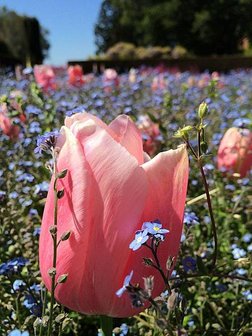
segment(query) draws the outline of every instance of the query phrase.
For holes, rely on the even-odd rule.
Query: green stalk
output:
[[[200,146],[201,140],[201,130],[199,130],[197,134],[198,144],[199,148],[198,149],[198,153],[195,152],[193,148],[190,144],[188,140],[189,139],[184,138],[184,140],[191,152],[197,161],[200,171],[205,191],[208,207],[208,209],[211,221],[213,237],[214,241],[214,249],[212,265],[212,270],[214,270],[216,264],[218,251],[218,243],[217,230],[213,212],[209,188],[205,174],[202,163],[201,152]]]
[[[41,301],[43,306],[41,307],[43,307],[42,310],[42,317],[45,316],[46,304],[46,290],[43,294],[43,290],[41,288]],[[44,328],[42,323],[41,322],[39,332],[39,336],[42,336],[43,330]]]
[[[199,157],[198,163],[200,170],[204,186],[207,200],[208,208],[212,226],[212,230],[214,241],[214,250],[212,264],[212,270],[214,270],[216,264],[218,251],[218,243],[217,230],[213,212],[210,194],[209,191],[209,187],[206,178],[204,170],[202,164],[201,160]]]
[[[153,239],[152,242],[151,246],[147,245],[149,244],[145,244],[143,245],[150,249],[154,257],[156,264],[157,265],[153,264],[151,266],[158,270],[165,284],[166,288],[168,291],[169,295],[171,294],[171,290],[170,285],[168,279],[165,274],[160,264],[157,254],[157,250],[155,250],[153,244]]]
[[[108,316],[102,315],[100,317],[100,322],[102,333],[103,336],[112,336],[113,326],[113,318]]]
[[[16,310],[16,315],[18,323],[18,326],[20,330],[21,328],[21,324],[22,326],[20,316],[19,301],[19,296],[17,296],[16,300],[15,298]]]
[[[48,328],[47,332],[47,336],[51,336],[52,334],[53,314],[53,309],[55,301],[55,288],[56,288],[55,284],[56,276],[56,272],[52,274],[51,291],[50,309],[49,316]],[[57,220],[58,209],[58,205],[57,186],[56,187],[57,179],[57,171],[56,160],[54,150],[53,151],[54,171],[53,169],[55,179],[54,184],[54,217],[53,226],[57,228]],[[57,229],[56,230],[55,234],[52,234],[53,244],[53,263],[52,267],[56,270],[57,255]]]

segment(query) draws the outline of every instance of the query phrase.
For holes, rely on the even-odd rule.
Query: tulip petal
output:
[[[102,222],[103,204],[98,192],[94,179],[87,163],[81,146],[77,139],[73,136],[72,132],[63,126],[63,135],[65,141],[59,155],[57,163],[58,172],[68,168],[68,172],[65,178],[59,180],[57,184],[59,190],[64,189],[65,193],[64,197],[58,201],[58,237],[70,230],[71,234],[69,240],[63,242],[58,246],[57,267],[57,276],[68,273],[68,278],[66,284],[59,284],[56,290],[56,298],[68,307],[78,311],[82,311],[82,307],[79,303],[80,288],[84,285],[81,280],[83,276],[84,268],[88,258],[88,244],[89,238],[92,233],[93,226],[97,226]],[[49,230],[53,224],[54,202],[54,192],[53,188],[54,180],[52,179],[43,215],[39,254],[41,274],[46,286],[50,291],[51,281],[47,271],[52,267],[53,253],[53,248],[52,239]],[[92,306],[92,291],[85,301],[86,305]],[[80,135],[84,136],[84,130],[82,130]],[[87,126],[87,136],[90,130]]]
[[[110,123],[109,128],[112,129],[117,136],[118,140],[122,146],[123,146],[127,149],[129,153],[135,157],[140,165],[144,162],[143,151],[143,145],[141,135],[138,129],[129,117],[125,115],[120,115]]]
[[[142,166],[146,173],[148,180],[148,194],[142,221],[139,225],[140,230],[142,223],[159,219],[163,228],[170,230],[166,235],[165,241],[160,243],[158,250],[158,255],[162,269],[165,270],[168,257],[177,257],[179,249],[183,225],[183,219],[186,196],[189,170],[187,152],[185,146],[181,146],[176,150],[172,150],[158,154],[155,158],[148,162],[143,164]],[[153,258],[151,251],[143,246],[138,250],[131,253],[125,272],[126,275],[134,264],[134,281],[143,284],[142,278],[147,276],[154,275],[157,280],[153,280],[155,284],[153,293],[154,297],[160,294],[165,287],[162,279],[160,275],[154,268],[143,265],[143,257]]]
[[[96,305],[101,310],[92,313],[101,313],[113,316],[126,316],[128,310],[132,316],[132,309],[130,303],[120,309],[122,302],[115,294],[117,290],[121,287],[124,276],[123,272],[125,267],[129,253],[129,243],[137,228],[140,219],[142,215],[143,209],[145,203],[147,182],[145,172],[138,164],[136,159],[123,147],[118,143],[103,129],[97,126],[97,130],[92,136],[83,139],[82,144],[85,155],[96,182],[99,187],[100,195],[103,201],[104,207],[102,226],[93,228],[93,235],[90,239],[89,246],[89,258],[88,265],[86,265],[87,273],[91,270],[93,278],[93,286],[96,290],[95,297]],[[83,281],[87,283],[85,277]]]
[[[145,202],[147,181],[144,171],[137,163],[136,159],[132,156],[103,129],[97,126],[95,133],[90,134],[91,125],[89,121],[73,123],[70,130],[64,127],[65,141],[59,155],[58,170],[69,169],[66,177],[59,181],[59,189],[65,188],[65,196],[59,200],[58,219],[58,236],[71,229],[72,233],[69,240],[61,243],[58,248],[57,275],[68,273],[67,282],[56,287],[56,298],[63,304],[73,310],[89,314],[98,314],[114,316],[125,316],[134,314],[129,301],[126,306],[126,311],[118,309],[122,302],[115,294],[122,284],[124,277],[123,273],[129,252],[128,246],[140,220]],[[40,240],[40,265],[42,276],[46,285],[50,290],[50,279],[47,272],[52,265],[52,240],[50,236],[49,229],[53,222],[53,188],[51,184],[44,213],[42,230]]]
[[[95,116],[84,111],[83,112],[77,113],[69,117],[66,117],[65,120],[65,126],[69,128],[77,121],[79,122],[83,122],[91,119],[92,120],[96,123],[95,124],[104,129],[109,133],[111,137],[117,141],[117,136],[113,131],[113,130],[106,125],[101,119]]]

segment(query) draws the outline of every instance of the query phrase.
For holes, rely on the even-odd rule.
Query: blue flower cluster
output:
[[[189,227],[193,225],[199,224],[199,219],[195,213],[191,211],[192,212],[185,211],[184,218],[184,224]]]
[[[11,331],[8,335],[9,336],[29,336],[29,332],[27,331],[23,331],[22,333],[22,331],[18,329],[15,329]]]
[[[155,239],[157,241],[163,241],[165,237],[165,235],[170,231],[162,228],[162,223],[161,225],[160,221],[156,220],[157,221],[148,222],[144,222],[142,226],[141,230],[140,230],[136,232],[134,240],[130,243],[129,247],[134,251],[135,251],[145,244],[150,237]]]
[[[39,136],[37,139],[37,146],[34,151],[36,153],[40,153],[40,155],[43,151],[45,152],[49,151],[56,146],[57,139],[59,135],[59,133],[58,131],[54,131],[52,132],[48,132],[43,135]]]
[[[24,266],[28,264],[29,261],[26,259],[22,257],[17,257],[13,259],[1,264],[0,267],[0,275],[9,275],[11,274],[20,272]]]
[[[18,279],[14,281],[12,286],[14,291],[17,292],[23,293],[23,298],[22,302],[23,306],[27,308],[30,312],[31,314],[35,316],[40,317],[42,316],[42,306],[40,302],[40,298],[41,286],[37,284],[33,284],[32,286],[27,286],[27,284],[22,280]]]

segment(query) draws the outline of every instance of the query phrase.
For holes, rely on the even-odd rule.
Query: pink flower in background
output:
[[[18,92],[12,91],[14,92],[10,92],[10,107],[14,110],[18,112],[18,117],[22,123],[25,123],[27,119],[25,114],[20,103],[16,100],[15,101],[16,97],[19,97]],[[14,95],[17,94],[16,96]]]
[[[55,90],[57,87],[55,79],[55,73],[52,67],[48,65],[35,65],[34,68],[34,74],[36,82],[42,87],[44,91],[46,91],[51,90],[49,89]]]
[[[188,179],[188,160],[186,147],[182,146],[175,150],[170,150],[159,154],[151,160],[144,162],[144,153],[140,132],[130,118],[124,115],[118,117],[108,125],[88,113],[80,113],[66,119],[57,144],[60,148],[57,164],[58,171],[68,170],[66,177],[57,181],[57,188],[65,190],[65,196],[58,201],[58,237],[70,229],[71,233],[70,239],[59,244],[57,262],[57,276],[68,273],[68,280],[56,288],[56,299],[70,309],[87,314],[104,315],[119,317],[132,316],[145,308],[133,309],[128,295],[118,298],[116,294],[127,274],[134,270],[133,283],[140,283],[143,287],[143,277],[155,275],[154,297],[159,295],[164,288],[163,280],[154,268],[144,266],[142,257],[150,257],[151,253],[148,249],[141,248],[134,252],[129,247],[137,230],[141,229],[143,223],[159,219],[164,229],[169,229],[166,239],[159,247],[159,259],[164,270],[168,256],[176,258],[179,250]],[[53,222],[54,197],[53,184],[55,179],[52,179],[44,211],[40,240],[40,250],[39,254],[41,275],[46,286],[50,291],[51,281],[48,271],[52,266],[53,254],[53,245],[49,230]]]
[[[151,87],[153,91],[159,90],[163,90],[163,89],[167,88],[167,81],[163,78],[165,77],[161,74],[158,75],[153,78],[152,85]]]
[[[129,70],[128,79],[131,84],[134,84],[136,82],[137,78],[137,73],[136,69],[132,68]]]
[[[113,86],[118,87],[120,83],[119,76],[116,70],[108,68],[104,70],[103,77],[104,85],[107,86]]]
[[[5,135],[6,135],[12,140],[16,140],[18,137],[20,132],[20,128],[18,125],[14,125],[12,120],[8,116],[7,104],[5,103],[1,103],[0,106],[0,127]]]
[[[162,136],[159,129],[159,125],[155,123],[146,115],[144,116],[140,116],[138,119],[137,125],[141,133],[143,141],[143,150],[151,156],[154,155],[157,151],[159,149],[162,138]]]
[[[51,67],[55,75],[55,77],[64,77],[65,74],[67,70],[67,68],[64,64],[64,66],[53,66]]]
[[[206,73],[201,75],[200,79],[198,81],[197,85],[199,88],[203,88],[207,87],[210,83],[212,81],[216,81],[216,84],[217,88],[222,88],[224,87],[224,83],[219,73],[215,71],[211,74]]]
[[[221,141],[218,151],[218,169],[224,170],[231,173],[239,173],[241,177],[245,177],[247,173],[252,167],[252,133],[247,129],[241,129],[233,127],[233,128],[228,129]]]
[[[69,84],[77,87],[81,87],[85,82],[83,74],[83,70],[81,66],[79,65],[75,65],[73,66],[69,66],[67,71],[68,73],[69,80]]]
[[[85,83],[89,83],[91,82],[95,79],[95,75],[92,73],[88,73],[90,74],[87,74],[83,76],[84,82]]]

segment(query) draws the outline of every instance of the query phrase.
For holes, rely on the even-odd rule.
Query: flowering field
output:
[[[68,69],[53,69],[49,67],[36,67],[13,73],[6,71],[0,75],[0,269],[0,335],[23,336],[34,335],[106,335],[140,335],[250,335],[252,331],[251,253],[252,249],[252,133],[252,71],[234,71],[227,74],[196,74],[160,68],[145,68],[120,75],[110,68],[102,76],[84,75],[78,66]]]

